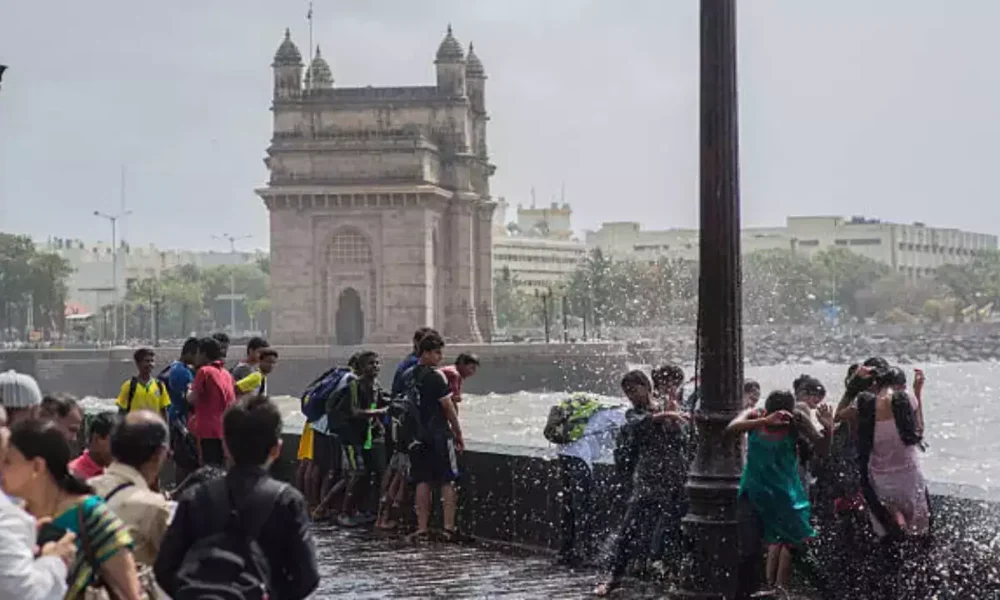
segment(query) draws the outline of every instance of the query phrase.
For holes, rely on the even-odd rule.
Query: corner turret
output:
[[[287,99],[295,97],[301,94],[302,86],[302,55],[290,37],[290,30],[286,28],[284,38],[276,51],[272,65],[274,72],[274,99]]]
[[[479,114],[485,114],[486,110],[485,103],[485,84],[487,77],[483,64],[475,53],[473,44],[470,42],[468,55],[466,61],[466,68],[465,72],[467,91],[473,111]]]
[[[438,49],[435,62],[437,74],[437,86],[440,93],[453,97],[464,97],[466,93],[466,63],[463,49],[453,35],[450,23],[447,28],[447,32]]]
[[[305,75],[305,89],[328,89],[333,87],[334,81],[329,64],[322,58],[320,48],[317,44],[315,55]]]

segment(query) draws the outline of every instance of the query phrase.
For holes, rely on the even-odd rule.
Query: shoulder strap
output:
[[[133,399],[137,390],[138,382],[138,378],[134,376],[130,380],[130,384],[128,396],[127,401],[126,413],[130,413],[132,408]]]
[[[110,502],[111,498],[126,488],[132,487],[135,485],[131,482],[126,482],[117,486],[108,493],[104,498],[105,502]]]

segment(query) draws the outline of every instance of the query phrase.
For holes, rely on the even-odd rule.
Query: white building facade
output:
[[[811,256],[817,252],[836,247],[844,248],[889,266],[909,278],[933,276],[937,268],[946,264],[965,264],[979,252],[997,250],[998,236],[951,229],[930,227],[922,223],[901,224],[860,217],[847,218],[836,216],[788,217],[784,228],[747,228],[742,231],[742,248],[744,253],[770,249],[790,249]],[[603,223],[599,230],[586,232],[587,248],[599,248],[613,259],[654,261],[660,258],[698,259],[699,233],[697,229],[642,230],[640,224],[635,222]]]
[[[269,255],[265,251],[235,252],[176,250],[162,250],[152,246],[136,247],[125,245],[118,250],[117,277],[113,274],[114,259],[111,246],[105,243],[87,244],[79,240],[52,238],[36,245],[39,251],[54,253],[67,260],[73,272],[67,280],[68,302],[87,312],[97,312],[100,308],[113,302],[115,282],[117,282],[119,297],[123,299],[130,283],[144,279],[160,277],[163,272],[184,265],[192,265],[202,268],[230,265],[250,265]]]
[[[586,258],[588,252],[584,243],[573,240],[560,240],[515,236],[495,236],[493,242],[493,265],[495,278],[501,278],[508,274],[518,284],[518,289],[531,293],[536,289],[540,290],[557,286],[567,281],[572,274]]]

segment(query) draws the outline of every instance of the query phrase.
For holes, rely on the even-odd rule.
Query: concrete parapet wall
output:
[[[463,475],[460,481],[458,524],[463,532],[480,539],[550,552],[558,549],[562,490],[558,460],[542,449],[470,443],[459,459]],[[918,585],[923,595],[910,596],[916,598],[1000,598],[1000,564],[993,549],[998,537],[997,526],[1000,521],[1000,493],[996,490],[946,484],[932,484],[932,500],[935,520],[933,542],[927,564],[916,568],[923,574],[914,578],[927,579]],[[617,479],[613,465],[599,463],[595,466],[589,539],[586,543],[586,554],[592,563],[601,564],[608,542],[617,532],[628,495],[627,486]],[[276,476],[290,479],[294,474],[298,435],[286,435],[282,460],[274,468]],[[434,502],[434,511],[440,512],[440,504]]]
[[[478,354],[482,364],[479,373],[468,381],[465,388],[469,393],[477,394],[525,391],[592,391],[602,393],[614,393],[618,387],[618,381],[627,368],[625,346],[620,343],[584,343],[580,344],[502,344],[452,345],[446,346],[446,362],[451,362],[461,352]],[[0,370],[13,369],[36,376],[44,392],[68,392],[78,396],[115,397],[123,382],[134,374],[131,349],[108,350],[24,350],[0,352]],[[359,347],[301,346],[276,346],[280,356],[279,365],[267,383],[271,394],[299,396],[307,383],[334,364],[343,365]],[[378,351],[383,359],[382,383],[390,385],[395,365],[411,350],[406,345],[367,345],[363,348]],[[178,348],[157,348],[157,370],[179,355]],[[244,350],[234,346],[230,351],[229,365],[234,365]]]

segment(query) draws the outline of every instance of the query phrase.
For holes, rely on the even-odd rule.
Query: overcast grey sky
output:
[[[262,160],[270,135],[271,60],[286,24],[305,55],[308,36],[305,0],[234,0],[157,2],[49,0],[0,0],[0,63],[11,65],[0,91],[0,230],[97,240],[108,239],[107,225],[91,215],[94,209],[117,210],[119,164],[128,164],[129,241],[171,247],[225,247],[211,238],[212,233],[254,234],[251,246],[267,246],[267,212],[253,192],[267,177]],[[740,2],[741,151],[745,225],[780,225],[788,214],[857,214],[1000,233],[1000,203],[996,199],[1000,87],[995,26],[1000,20],[1000,2],[919,0],[753,0]],[[541,203],[552,200],[564,180],[577,229],[593,228],[604,220],[638,220],[647,228],[695,226],[697,219],[697,0],[316,0],[314,33],[339,85],[427,84],[433,82],[433,55],[449,21],[461,43],[473,40],[489,74],[490,152],[497,167],[493,194],[526,204],[533,185]]]

